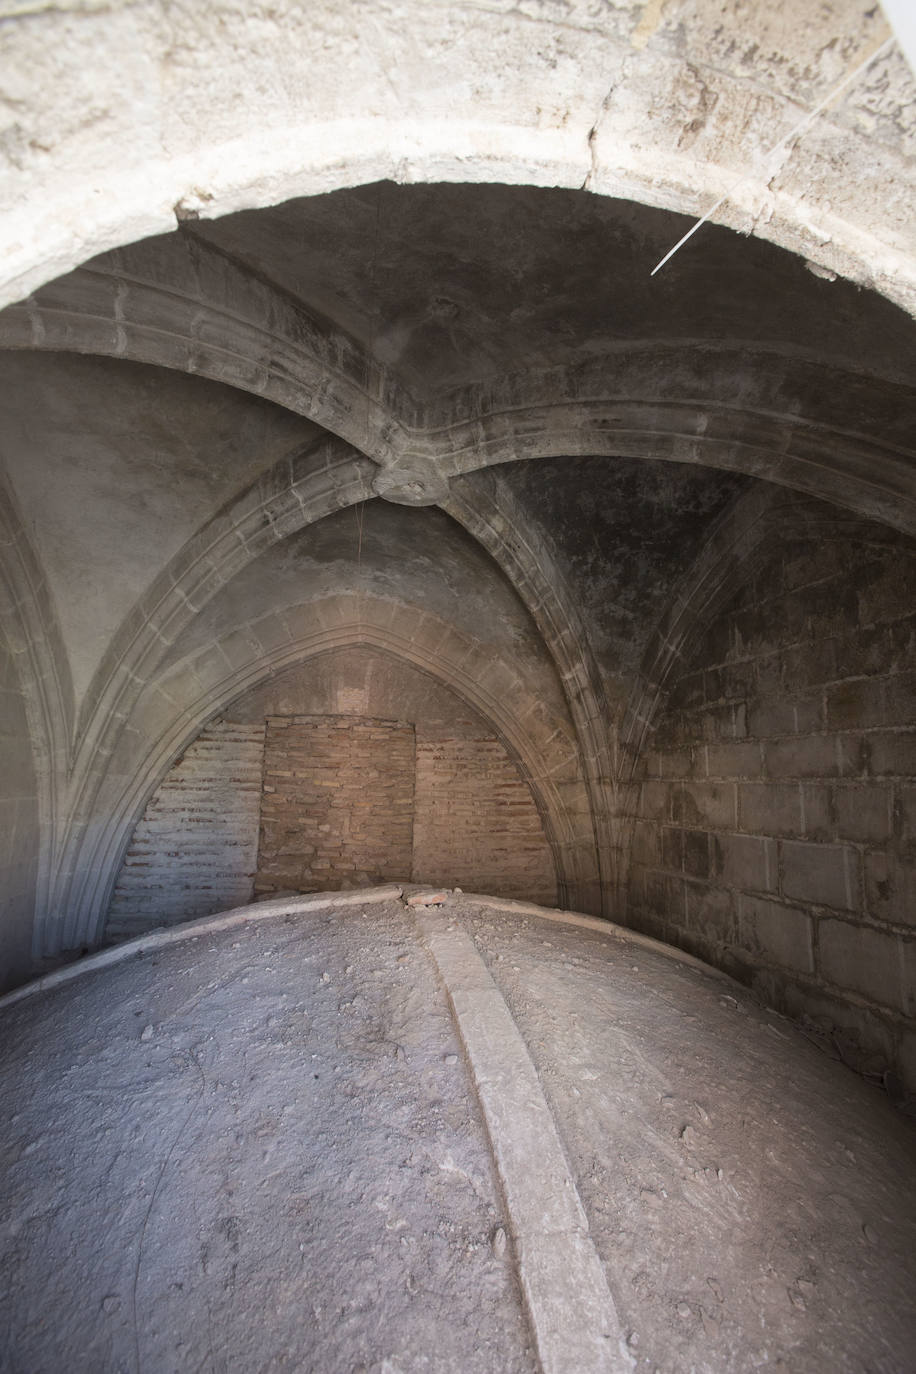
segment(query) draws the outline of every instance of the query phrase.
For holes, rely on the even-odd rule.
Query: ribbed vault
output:
[[[609,330],[595,313],[580,262],[572,285],[538,267],[537,249],[521,277],[525,291],[561,293],[562,323],[539,317],[543,340],[534,353],[524,354],[511,331],[500,341],[482,297],[443,295],[437,271],[458,272],[454,259],[428,257],[410,288],[423,305],[393,332],[370,323],[389,306],[372,276],[357,282],[348,258],[343,257],[336,294],[347,303],[338,312],[356,335],[317,311],[311,293],[327,308],[334,285],[290,287],[287,242],[282,251],[259,248],[260,220],[249,215],[205,238],[187,231],[118,251],[41,290],[0,316],[0,343],[9,348],[80,352],[153,363],[220,381],[269,399],[316,422],[391,471],[386,483],[427,474],[433,486],[458,473],[522,458],[594,453],[695,463],[746,473],[816,495],[825,494],[858,513],[916,530],[910,483],[914,451],[912,370],[900,362],[915,346],[906,318],[887,306],[873,308],[857,350],[834,324],[856,307],[849,286],[819,282],[786,255],[754,247],[759,262],[720,268],[719,256],[735,251],[727,234],[694,252],[678,283],[678,294],[696,307],[682,306],[672,338],[670,287],[636,290]],[[626,236],[615,244],[615,215],[605,215],[607,238],[623,259],[616,270],[633,274],[639,247],[664,241],[656,219],[644,223],[621,207]],[[466,214],[497,207],[502,228],[506,188],[466,188]],[[595,225],[571,197],[568,212],[584,221],[597,284],[608,271]],[[477,379],[454,388],[441,385],[467,348],[478,348]],[[774,276],[794,306],[759,318],[761,293],[774,292]],[[346,244],[347,253],[371,261],[374,250],[372,221]],[[388,187],[378,210],[395,215],[410,189]],[[412,346],[432,370],[402,375]],[[351,316],[353,291],[368,291],[363,323]],[[286,209],[290,226],[308,222],[309,203]],[[352,207],[345,198],[336,211],[325,211],[329,233]],[[406,261],[393,256],[383,270],[394,278],[407,270]],[[438,203],[428,198],[417,209],[433,219]],[[530,191],[520,211],[538,213]]]
[[[741,19],[770,46],[765,78],[755,81],[755,48],[727,47],[719,6],[660,6],[607,6],[599,30],[585,13],[456,11],[439,76],[450,99],[448,120],[417,73],[408,146],[402,92],[391,106],[362,30],[347,62],[366,79],[343,101],[317,83],[300,108],[252,105],[241,128],[236,97],[202,146],[194,99],[173,72],[188,120],[159,146],[139,139],[129,175],[88,130],[71,130],[28,175],[32,204],[52,163],[79,150],[28,238],[6,258],[12,304],[0,314],[0,373],[11,400],[1,432],[4,640],[27,711],[40,814],[33,946],[50,958],[100,942],[114,877],[139,816],[177,758],[234,699],[277,672],[361,644],[448,685],[491,725],[535,796],[566,904],[619,918],[629,909],[637,785],[661,722],[675,720],[669,699],[693,653],[764,569],[777,538],[814,547],[793,624],[767,627],[780,640],[771,679],[758,643],[746,699],[781,682],[797,660],[819,689],[806,755],[828,760],[814,801],[806,775],[785,787],[774,771],[796,746],[785,735],[728,740],[733,777],[708,772],[728,751],[709,723],[697,801],[679,775],[651,844],[678,844],[683,903],[696,899],[684,846],[763,847],[770,868],[717,902],[793,922],[791,863],[842,861],[858,883],[829,892],[842,940],[892,940],[900,968],[907,948],[896,887],[910,874],[909,772],[877,796],[867,759],[894,744],[893,767],[909,766],[909,605],[875,558],[859,558],[875,589],[862,596],[843,584],[835,550],[848,526],[861,551],[863,522],[916,535],[914,391],[913,255],[906,121],[911,82],[878,17],[847,0],[797,26],[782,8]],[[212,59],[213,81],[240,76],[211,24],[191,27],[144,1],[130,10],[169,55],[176,35]],[[287,53],[264,32],[247,52],[254,69],[302,72],[300,15],[280,13]],[[761,154],[858,66],[862,74],[773,170]],[[466,84],[481,30],[518,58],[517,77]],[[656,277],[650,268],[724,189],[735,192]],[[646,858],[641,911],[668,888],[670,852]],[[40,8],[8,30],[27,53],[58,21]],[[110,35],[81,9],[72,30],[104,49],[124,17],[116,5]],[[875,810],[868,832],[846,825],[853,790]],[[120,192],[86,207],[85,188],[97,176]],[[830,984],[860,998],[854,959]],[[424,6],[414,16],[418,35],[443,15]],[[824,586],[831,580],[847,623],[838,624]],[[43,125],[24,97],[22,127]],[[235,9],[223,28],[248,33]],[[394,31],[377,19],[380,52]],[[727,673],[741,645],[722,647]],[[689,919],[716,924],[712,905]],[[793,796],[812,802],[796,822]]]
[[[916,1082],[916,83],[880,6],[868,0],[310,0],[7,0],[0,24],[0,1011],[8,1023],[0,1287],[6,1298],[5,1367],[211,1366],[535,1368],[560,1374],[666,1367],[902,1368],[911,1339],[905,1133]]]

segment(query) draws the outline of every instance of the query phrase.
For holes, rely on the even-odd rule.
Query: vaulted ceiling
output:
[[[650,269],[687,223],[672,213],[580,192],[517,187],[375,184],[207,222],[187,218],[176,231],[98,257],[0,314],[6,528],[20,556],[17,613],[31,625],[34,711],[46,736],[45,808],[53,836],[44,877],[48,949],[95,939],[124,837],[163,770],[211,714],[265,675],[330,646],[363,641],[406,656],[460,691],[498,730],[522,765],[553,828],[563,889],[571,904],[602,910],[612,898],[620,800],[630,764],[620,751],[656,682],[657,636],[717,538],[735,549],[796,490],[916,531],[914,396],[916,324],[890,300],[814,271],[785,250],[710,225],[656,277]]]
[[[268,674],[357,642],[400,656],[454,689],[497,730],[530,781],[551,828],[564,899],[595,911],[613,907],[629,778],[668,672],[696,618],[749,569],[774,528],[815,519],[816,501],[916,534],[914,80],[878,8],[854,0],[745,6],[711,0],[429,4],[222,3],[12,3],[3,7],[4,77],[0,94],[0,314],[1,610],[32,739],[41,833],[35,951],[54,953],[98,940],[119,854],[155,783],[209,716]],[[712,218],[653,276],[655,264],[708,212]]]

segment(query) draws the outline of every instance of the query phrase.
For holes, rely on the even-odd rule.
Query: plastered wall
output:
[[[20,689],[14,657],[5,642],[0,638],[0,872],[4,873],[0,893],[0,991],[21,982],[29,971],[39,843],[38,808],[32,752],[24,701]]]

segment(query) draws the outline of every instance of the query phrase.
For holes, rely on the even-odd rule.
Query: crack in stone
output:
[[[603,99],[595,119],[587,135],[587,143],[590,166],[582,185],[581,190],[591,189],[591,183],[597,176],[598,169],[597,150],[597,137],[602,123],[610,107],[617,83],[612,83]]]

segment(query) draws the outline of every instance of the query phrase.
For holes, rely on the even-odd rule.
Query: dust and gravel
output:
[[[443,994],[409,916],[397,902],[339,913],[313,912],[191,940],[97,973],[12,1007],[0,1016],[3,1169],[0,1244],[0,1368],[20,1374],[265,1371],[529,1371],[535,1368],[486,1137]]]
[[[816,1050],[790,1022],[758,1006],[739,988],[645,948],[600,934],[476,908],[464,917],[522,1032],[558,1125],[638,1368],[699,1374],[766,1368],[801,1374],[904,1374],[916,1367],[916,1131],[879,1090]]]
[[[537,1364],[516,1278],[513,1233],[449,1003],[410,911],[397,900],[267,918],[137,954],[0,1011],[4,1055],[0,1075],[0,1368],[10,1374],[239,1374],[286,1370],[383,1374],[532,1372]],[[916,1130],[876,1089],[818,1052],[789,1022],[757,1006],[736,986],[622,938],[486,907],[452,893],[441,912],[469,929],[523,1036],[560,1134],[637,1370],[703,1374],[771,1368],[802,1374],[903,1374],[916,1368]]]

